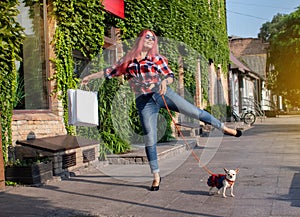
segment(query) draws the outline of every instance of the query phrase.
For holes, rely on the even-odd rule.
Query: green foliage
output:
[[[288,106],[292,108],[297,107],[299,108],[300,106],[300,88],[298,89],[290,89],[287,91],[285,91],[281,93],[285,100],[286,107],[287,106]]]
[[[56,74],[50,79],[55,79],[57,86],[53,93],[61,93],[60,98],[63,99],[65,125],[69,134],[75,134],[75,129],[67,124],[68,117],[67,90],[73,88],[77,88],[78,80],[74,74],[74,64],[72,56],[72,52],[76,49],[91,60],[101,53],[102,46],[104,42],[104,35],[105,27],[112,25],[118,26],[118,20],[107,14],[104,10],[101,1],[91,0],[87,1],[83,0],[68,1],[64,0],[56,0],[53,2],[54,8],[54,14],[58,23],[54,38],[56,57],[54,61],[56,68]],[[128,141],[126,141],[127,136],[126,126],[123,126],[124,131],[115,131],[112,121],[111,112],[112,101],[119,87],[118,80],[113,79],[102,85],[99,91],[99,116],[101,125],[98,132],[89,133],[91,129],[82,127],[78,129],[78,133],[87,137],[101,140],[105,145],[105,152],[108,150],[114,153],[124,152],[130,148]],[[101,61],[100,64],[94,71],[101,69]],[[118,133],[125,134],[120,136]],[[103,24],[106,20],[106,26]],[[121,121],[118,123],[127,123]],[[120,27],[122,22],[119,23]]]
[[[202,82],[203,97],[208,101],[208,58],[213,59],[216,64],[220,64],[225,68],[229,62],[229,55],[228,40],[226,28],[226,18],[224,1],[211,1],[209,5],[207,0],[187,0],[179,1],[175,0],[165,1],[147,0],[147,3],[143,0],[125,0],[126,4],[125,11],[125,20],[124,25],[123,38],[135,38],[140,31],[147,28],[155,31],[159,38],[161,44],[160,48],[160,52],[168,58],[170,66],[178,79],[178,62],[179,54],[182,55],[184,63],[184,75],[185,89],[193,96],[195,92],[196,84],[195,74],[198,59],[200,59]],[[171,131],[167,131],[163,139],[171,138]],[[171,120],[166,114],[166,119],[170,124]],[[183,53],[180,52],[183,48]]]
[[[20,106],[23,102],[23,98],[24,99],[26,95],[24,89],[24,78],[20,77],[19,74],[20,73],[17,73],[16,78],[16,90],[15,95],[13,101],[14,101],[13,108],[16,109],[19,104]]]
[[[51,160],[47,157],[35,157],[37,158],[33,158],[23,159],[24,160],[17,159],[14,161],[10,161],[6,162],[6,167],[26,167],[37,164],[43,163],[47,163]]]
[[[106,148],[112,153],[119,154],[119,153],[123,153],[129,150],[130,149],[130,145],[120,137],[119,138],[118,134],[106,132],[104,131],[102,132],[101,133],[101,137],[103,140]]]
[[[53,93],[59,94],[60,99],[63,99],[64,115],[64,119],[67,130],[69,134],[74,134],[74,128],[67,125],[68,115],[67,94],[67,90],[76,88],[78,81],[74,75],[74,64],[72,54],[73,50],[78,50],[82,52],[82,54],[91,59],[100,52],[103,44],[104,28],[104,11],[101,2],[96,0],[74,0],[70,1],[66,0],[53,0],[53,7],[54,5],[53,13],[58,23],[55,33],[54,40],[56,57],[54,61],[56,69],[56,72],[54,76],[50,78],[55,80],[57,85]]]
[[[202,79],[204,99],[208,99],[208,88],[207,77],[208,73],[207,66],[207,59],[212,58],[216,64],[220,64],[225,68],[229,62],[229,55],[228,40],[226,28],[226,23],[225,6],[223,1],[211,1],[210,6],[207,0],[201,0],[197,1],[193,0],[175,1],[177,0],[165,1],[148,0],[146,4],[143,0],[126,0],[125,17],[125,25],[126,31],[124,31],[123,38],[134,38],[143,29],[148,28],[154,30],[158,36],[168,39],[169,47],[165,44],[161,52],[168,58],[171,67],[177,76],[178,68],[178,47],[180,43],[184,44],[184,48],[188,54],[184,56],[184,65],[185,87],[190,93],[194,93],[196,84],[195,80],[196,62],[199,57],[201,59]]]
[[[223,1],[211,1],[210,6],[207,0],[190,0],[176,1],[178,0],[164,1],[148,0],[146,3],[142,0],[126,0],[125,17],[125,24],[126,30],[123,36],[125,38],[133,38],[143,29],[148,28],[154,30],[159,36],[173,39],[184,43],[188,46],[192,48],[207,59],[212,58],[216,64],[221,64],[226,67],[228,65],[229,55],[228,41],[226,27],[226,21],[225,6]]]
[[[226,122],[227,117],[231,117],[231,107],[225,104],[217,104],[215,105],[208,105],[205,110],[210,113],[215,117],[220,120],[224,122],[225,120]]]
[[[289,100],[295,104],[300,104],[299,96],[300,84],[299,82],[300,78],[300,48],[300,7],[296,11],[277,20],[278,21],[275,25],[279,28],[274,28],[277,30],[271,33],[269,39],[270,44],[269,51],[270,51],[269,62],[273,67],[274,65],[274,70],[269,74],[271,79],[269,79],[269,88],[271,87],[274,92],[285,96]]]
[[[276,34],[277,32],[281,31],[284,18],[288,15],[284,15],[279,13],[273,17],[271,22],[267,21],[269,22],[264,23],[260,29],[260,31],[258,35],[258,38],[262,39],[263,42],[268,42],[272,36]]]
[[[7,181],[5,181],[5,185],[8,186],[16,186],[19,184],[17,182]]]
[[[105,81],[99,90],[99,117],[100,125],[99,130],[103,140],[106,145],[115,153],[119,153],[124,151],[130,149],[129,140],[131,130],[130,121],[129,110],[130,112],[129,106],[134,98],[132,93],[128,86],[129,85],[121,85],[121,79],[111,79]],[[108,139],[111,138],[111,141]]]
[[[15,98],[16,88],[17,90],[16,76],[17,72],[16,71],[15,60],[21,60],[20,53],[20,49],[24,39],[23,33],[23,29],[20,25],[15,18],[19,13],[15,6],[19,5],[17,0],[13,0],[11,1],[2,1],[0,4],[0,68],[0,111],[1,113],[0,124],[2,128],[2,141],[4,160],[7,161],[7,154],[8,146],[12,145],[11,130],[12,112]]]
[[[77,88],[78,80],[74,74],[74,64],[72,52],[77,49],[86,57],[91,60],[101,53],[105,29],[115,26],[121,29],[123,38],[134,38],[142,29],[147,28],[154,30],[161,37],[171,39],[175,41],[162,48],[162,53],[166,55],[175,74],[178,72],[178,56],[180,52],[178,42],[184,43],[188,55],[183,55],[185,74],[185,82],[188,92],[193,94],[195,90],[195,69],[197,59],[201,58],[202,79],[204,95],[207,99],[207,58],[213,59],[215,63],[227,66],[229,59],[229,52],[227,41],[225,10],[224,1],[212,1],[209,5],[207,0],[162,1],[150,0],[125,0],[125,21],[106,13],[100,0],[54,0],[47,3],[53,6],[53,11],[48,14],[54,16],[57,22],[54,38],[51,43],[55,48],[56,58],[52,60],[55,66],[55,73],[49,80],[55,80],[56,84],[53,94],[57,94],[63,103],[64,111],[64,121],[69,134],[75,134],[75,128],[68,125],[67,90],[71,88]],[[16,5],[18,1],[14,0],[8,3],[0,3],[1,21],[0,39],[1,37],[0,64],[1,71],[0,76],[0,106],[2,113],[1,118],[4,152],[11,143],[11,119],[12,109],[16,88],[16,73],[14,62],[18,59],[22,41],[22,29],[14,18],[17,14]],[[115,116],[119,126],[112,121],[112,99],[122,96],[115,94],[123,84],[120,80],[114,79],[103,84],[99,90],[99,106],[101,125],[101,137],[108,146],[104,149],[115,149],[114,152],[121,152],[128,149],[128,141],[132,135],[132,131],[141,134],[140,125],[133,98],[129,93],[124,105],[130,106],[128,110],[128,117]],[[160,113],[167,121],[167,131],[162,140],[171,139],[170,118],[164,111]],[[89,133],[90,129],[83,128],[77,130]]]

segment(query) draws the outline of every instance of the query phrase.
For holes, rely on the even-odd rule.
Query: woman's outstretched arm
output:
[[[104,76],[104,72],[102,71],[98,71],[100,72],[90,74],[90,75],[84,77],[81,82],[83,84],[87,84],[90,80],[94,79],[103,78]]]

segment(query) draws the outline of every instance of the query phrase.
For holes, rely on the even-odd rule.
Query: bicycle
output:
[[[252,110],[248,110],[247,108],[243,108],[241,114],[236,113],[234,109],[232,109],[232,115],[235,121],[236,122],[238,122],[242,121],[246,124],[252,125],[254,124],[256,120],[256,116]]]

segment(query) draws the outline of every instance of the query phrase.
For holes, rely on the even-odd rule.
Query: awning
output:
[[[104,6],[105,10],[106,10],[119,17],[123,19],[125,18],[124,5],[124,0],[103,0],[102,3]]]

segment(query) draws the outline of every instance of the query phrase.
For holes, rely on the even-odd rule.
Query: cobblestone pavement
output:
[[[198,144],[194,149],[195,153],[208,168],[215,173],[223,173],[223,167],[230,168],[240,168],[234,189],[235,197],[222,198],[221,195],[208,196],[208,187],[206,183],[208,175],[199,165],[188,149],[173,155],[168,155],[160,160],[162,180],[159,191],[155,192],[148,191],[152,181],[147,164],[131,164],[95,165],[79,172],[75,176],[65,180],[53,180],[41,187],[28,187],[24,186],[10,187],[0,193],[0,217],[33,217],[38,216],[55,217],[80,217],[84,216],[107,217],[135,217],[160,216],[165,217],[178,216],[182,217],[193,216],[216,217],[244,217],[255,216],[259,217],[300,216],[300,116],[282,116],[275,118],[268,118],[262,121],[258,120],[254,126],[244,131],[244,135],[238,138],[220,135],[213,131],[209,137],[201,137],[195,138]],[[170,147],[178,145],[178,141],[169,145]]]

